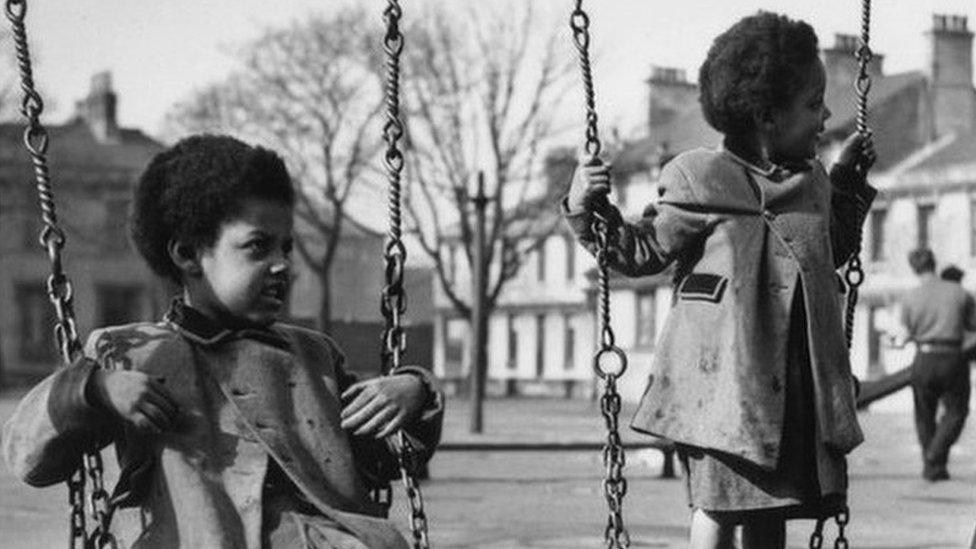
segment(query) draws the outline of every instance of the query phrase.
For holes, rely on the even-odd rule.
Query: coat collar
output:
[[[808,171],[812,169],[812,163],[808,161],[792,163],[787,165],[781,165],[770,163],[768,167],[760,167],[730,151],[723,144],[719,146],[719,151],[738,164],[744,167],[749,171],[753,173],[774,181],[780,181],[787,178],[795,173]]]
[[[194,342],[207,346],[213,346],[223,342],[241,339],[254,339],[281,348],[288,348],[288,342],[280,331],[272,327],[250,327],[238,329],[229,328],[189,306],[180,298],[175,298],[164,318],[166,322],[170,324],[183,335]]]

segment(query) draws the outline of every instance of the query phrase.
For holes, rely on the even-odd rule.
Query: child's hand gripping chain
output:
[[[383,376],[355,383],[345,390],[341,396],[344,403],[341,419],[341,427],[352,432],[356,435],[373,435],[376,439],[381,439],[394,433],[415,417],[423,407],[425,387],[417,375],[395,375]]]

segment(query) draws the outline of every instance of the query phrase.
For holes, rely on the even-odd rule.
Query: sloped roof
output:
[[[666,142],[669,151],[675,154],[701,146],[715,146],[720,143],[721,134],[709,126],[698,107],[687,111],[666,124],[650,129],[648,136],[625,145],[613,162],[615,170],[624,173],[632,173],[649,169],[651,163],[661,146]]]
[[[908,88],[918,86],[924,86],[926,80],[924,74],[918,70],[902,73],[874,77],[868,95],[868,125],[882,121],[872,121],[870,115],[873,109],[891,99]],[[852,87],[844,85],[830,86],[825,92],[824,101],[833,114],[826,122],[826,131],[830,132],[850,127],[854,124],[857,110],[856,94]]]
[[[908,170],[907,173],[914,173],[943,168],[947,166],[969,164],[976,164],[976,134],[967,134],[958,136],[946,146],[938,150]]]
[[[883,116],[879,114],[894,99],[906,93],[922,93],[925,86],[925,77],[921,72],[912,71],[888,76],[874,77],[868,99],[868,123],[875,131],[876,148],[879,152],[878,168],[882,169],[898,161],[920,145],[918,131],[910,131],[909,127],[918,122],[912,117],[899,117]],[[720,144],[721,134],[707,124],[700,109],[696,107],[687,111],[668,123],[649,129],[648,136],[627,144],[614,160],[614,168],[621,173],[633,173],[649,169],[663,143],[667,142],[670,153],[675,154],[697,147],[711,147]],[[825,133],[838,136],[849,131],[853,127],[856,114],[856,101],[853,89],[846,85],[829,86],[825,93],[825,101],[833,114],[826,124]]]
[[[50,143],[48,151],[49,161],[52,167],[89,169],[102,171],[109,170],[141,171],[153,156],[165,148],[162,144],[137,129],[120,128],[118,141],[101,142],[96,139],[86,123],[77,118],[63,125],[51,125],[46,127],[50,137]],[[0,164],[29,164],[30,160],[22,142],[24,125],[19,123],[2,123],[0,127]]]

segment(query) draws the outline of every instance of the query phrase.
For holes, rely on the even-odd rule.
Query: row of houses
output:
[[[909,250],[923,245],[932,248],[942,264],[953,263],[967,271],[976,268],[976,92],[973,85],[973,35],[964,16],[935,15],[924,39],[929,52],[927,64],[918,70],[888,75],[883,69],[884,55],[876,55],[868,67],[872,82],[868,117],[879,156],[870,180],[881,191],[869,216],[863,242],[867,276],[857,310],[852,358],[855,373],[863,378],[878,377],[903,366],[907,353],[886,347],[884,335],[890,323],[890,310],[900,294],[915,282],[905,259]],[[490,321],[488,387],[498,393],[594,393],[592,365],[596,329],[593,302],[593,259],[576,247],[566,230],[551,237],[505,293]],[[679,68],[654,67],[648,80],[647,135],[629,143],[613,158],[615,185],[613,198],[626,215],[635,216],[656,196],[656,180],[661,166],[676,154],[696,147],[715,147],[721,136],[706,124],[697,101],[697,88]],[[643,390],[656,339],[671,303],[671,280],[667,274],[639,279],[613,278],[611,300],[612,320],[618,343],[630,356],[630,368],[619,384],[624,398],[635,401]],[[828,79],[825,101],[833,113],[827,124],[820,156],[829,161],[842,140],[854,130],[855,104],[852,86],[858,70],[854,57],[858,38],[841,34],[822,53]],[[435,372],[448,380],[463,378],[467,371],[467,323],[456,317],[444,297],[435,293]],[[976,287],[976,275],[963,280],[970,291]]]

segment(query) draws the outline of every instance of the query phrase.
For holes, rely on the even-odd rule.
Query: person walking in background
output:
[[[923,477],[930,481],[947,480],[949,476],[947,465],[950,449],[960,435],[969,411],[970,384],[968,363],[962,351],[963,339],[966,331],[976,330],[976,303],[957,281],[943,280],[935,275],[936,261],[930,249],[920,248],[909,253],[908,261],[919,280],[919,285],[902,297],[900,319],[904,330],[901,343],[907,340],[913,341],[917,347],[912,374],[916,429],[923,456]],[[941,402],[945,410],[937,422],[937,410]]]

